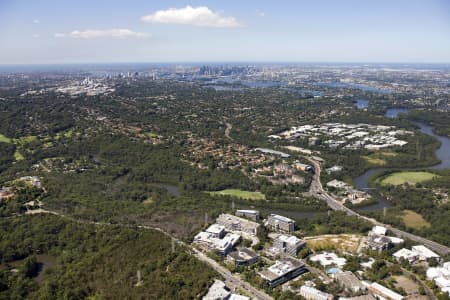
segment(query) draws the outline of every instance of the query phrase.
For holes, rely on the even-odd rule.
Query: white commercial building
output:
[[[322,266],[326,267],[329,266],[336,266],[342,268],[346,263],[346,259],[344,258],[338,257],[335,253],[329,252],[323,252],[325,253],[318,254],[311,257],[310,260],[314,262],[319,262]]]
[[[220,254],[224,255],[228,254],[239,240],[240,239],[240,235],[232,233],[228,233],[222,238],[217,238],[214,234],[207,232],[199,232],[194,238],[193,244],[194,243],[202,247],[207,250],[217,250]]]
[[[222,238],[225,234],[225,227],[217,224],[213,224],[207,228],[206,231],[206,232],[210,233],[213,237],[218,238]]]
[[[285,258],[283,259],[277,260],[275,264],[264,270],[258,273],[263,279],[267,281],[268,284],[271,288],[281,284],[294,278],[303,273],[307,272],[304,263],[298,260],[293,259],[289,258]]]
[[[274,247],[290,255],[295,256],[301,248],[305,246],[306,244],[304,241],[296,237],[296,236],[281,234],[274,239],[273,246]]]
[[[427,279],[434,282],[441,290],[444,293],[449,293],[450,296],[450,262],[445,262],[442,267],[436,267],[428,268],[426,275]]]
[[[372,232],[378,235],[386,235],[387,231],[387,229],[385,227],[381,226],[377,226],[379,225],[372,227]]]
[[[231,293],[227,288],[224,282],[216,279],[209,289],[207,294],[201,299],[206,300],[226,300],[230,297]]]
[[[241,231],[247,233],[251,235],[256,235],[258,227],[261,225],[258,223],[232,215],[228,214],[221,214],[216,220],[216,222],[220,225],[224,226],[227,230],[234,231]]]
[[[333,299],[333,295],[323,292],[313,287],[302,285],[300,289],[300,295],[306,299],[309,300],[331,300]]]
[[[295,230],[295,221],[289,218],[275,214],[270,214],[267,220],[266,225],[272,229],[275,230],[279,230],[287,232],[291,232]]]
[[[392,300],[403,300],[405,297],[401,295],[379,284],[375,282],[371,283],[368,287],[369,291],[371,291],[378,298]]]
[[[406,260],[411,263],[417,260],[423,261],[431,259],[435,259],[439,260],[440,256],[426,247],[422,245],[416,245],[418,246],[413,246],[411,250],[404,248],[401,249],[393,254],[394,257],[398,260],[402,258]]]
[[[420,260],[436,259],[440,259],[440,256],[431,250],[426,247],[422,245],[412,246],[412,251],[418,254]]]
[[[398,260],[403,259],[409,262],[410,263],[412,263],[418,259],[418,257],[417,253],[416,253],[411,250],[404,248],[401,249],[393,254],[394,257]]]

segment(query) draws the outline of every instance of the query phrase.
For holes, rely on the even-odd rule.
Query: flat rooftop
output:
[[[280,215],[274,214],[270,214],[270,216],[269,217],[279,221],[288,223],[295,222],[295,221],[291,219]]]
[[[303,262],[292,259],[285,258],[283,259],[277,260],[275,264],[264,270],[259,273],[261,276],[267,280],[271,281],[283,276],[294,270],[295,270],[304,266]]]

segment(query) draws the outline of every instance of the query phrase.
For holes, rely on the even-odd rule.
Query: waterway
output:
[[[359,89],[363,91],[378,93],[383,94],[388,94],[392,93],[392,91],[387,89],[382,89],[368,85],[364,84],[353,83],[335,82],[326,82],[324,83],[319,83],[319,86],[329,87],[336,88],[350,88]]]
[[[433,132],[431,126],[421,123],[416,123],[419,128],[420,132],[431,136],[440,141],[441,145],[439,149],[436,150],[436,155],[441,162],[434,166],[428,168],[437,170],[450,168],[450,138],[438,135]],[[361,175],[353,179],[353,185],[358,189],[369,189],[368,184],[370,177],[384,171],[388,171],[399,170],[399,168],[373,168],[368,170]],[[360,211],[374,211],[383,209],[385,207],[389,207],[390,203],[385,199],[378,197],[377,199],[377,203],[357,209]],[[391,118],[395,118],[401,113],[408,113],[408,109],[402,108],[392,108],[387,110],[385,116]],[[410,168],[404,168],[407,169],[412,169]]]
[[[356,108],[360,110],[368,108],[369,105],[369,101],[364,99],[357,99],[356,103],[355,104]]]

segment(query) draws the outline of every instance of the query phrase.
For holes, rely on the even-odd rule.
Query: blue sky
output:
[[[352,0],[324,0],[260,1],[252,0],[202,1],[84,0],[71,1],[51,0],[0,0],[0,64],[140,62],[240,61],[307,62],[450,62],[450,0],[378,0],[374,1]]]

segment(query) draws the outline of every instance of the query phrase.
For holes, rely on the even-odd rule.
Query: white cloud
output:
[[[54,33],[54,38],[63,38],[67,36],[65,33]]]
[[[39,24],[40,22],[40,20],[36,19],[34,20],[33,21],[34,24]]]
[[[75,30],[69,33],[68,36],[78,39],[83,39],[106,38],[116,38],[120,39],[133,38],[148,38],[152,35],[148,33],[139,32],[135,32],[131,30],[127,29],[110,29],[104,30],[88,29],[83,31]],[[58,37],[63,37],[66,35],[57,33],[53,36]]]
[[[36,39],[40,37],[40,35],[38,34],[33,34],[32,37]]]
[[[265,15],[266,15],[264,11],[257,10],[256,13],[259,17],[265,17]]]
[[[159,10],[152,14],[142,17],[142,21],[150,23],[177,24],[192,25],[202,27],[229,28],[241,27],[242,25],[234,17],[228,16],[223,16],[219,13],[211,10],[205,6],[193,7],[187,6],[184,8],[170,8],[166,10]]]

